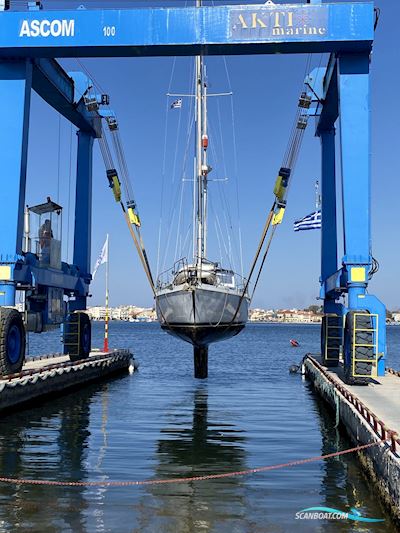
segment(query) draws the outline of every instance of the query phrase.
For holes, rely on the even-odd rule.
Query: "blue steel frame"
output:
[[[374,36],[374,6],[372,2],[325,3],[320,0],[312,0],[311,4],[279,4],[193,8],[12,12],[0,13],[0,86],[8,130],[2,129],[0,139],[4,165],[3,191],[6,207],[0,214],[0,224],[3,231],[0,247],[0,262],[12,265],[21,255],[20,247],[26,170],[27,137],[29,122],[29,93],[41,63],[42,70],[50,69],[58,97],[53,99],[51,88],[42,75],[39,86],[43,97],[60,112],[66,113],[58,100],[68,84],[60,71],[56,73],[53,57],[106,57],[212,54],[308,53],[331,52],[331,59],[326,70],[317,72],[320,100],[317,133],[321,140],[322,154],[322,236],[321,291],[325,312],[344,315],[348,309],[366,309],[379,315],[379,350],[382,355],[379,365],[379,373],[384,372],[385,340],[385,307],[374,297],[366,294],[371,263],[370,205],[370,158],[369,59]],[[96,135],[96,128],[81,109],[77,179],[77,199],[74,258],[86,291],[89,281],[91,202],[91,164],[93,139]],[[340,119],[345,250],[341,267],[338,271],[335,149],[335,122]],[[13,278],[0,281],[0,305],[13,302],[14,282]],[[83,290],[75,304],[78,309],[86,306],[86,294]],[[346,292],[348,296],[347,308],[337,301]],[[71,106],[67,106],[69,119],[78,123]]]
[[[101,136],[101,116],[97,113],[89,113],[82,98],[83,93],[92,82],[80,73],[66,73],[54,59],[34,59],[17,58],[10,60],[0,59],[0,94],[4,105],[2,111],[5,127],[0,130],[0,142],[3,166],[2,205],[0,212],[1,242],[0,255],[0,306],[15,306],[16,287],[47,287],[62,288],[69,295],[77,297],[72,306],[85,309],[90,281],[90,236],[91,206],[91,167],[93,139]],[[81,251],[74,254],[74,265],[62,264],[62,271],[42,267],[34,254],[24,254],[22,250],[28,144],[30,101],[33,88],[45,101],[69,120],[79,129],[76,206],[75,220],[82,222],[82,231],[75,232],[75,248]]]
[[[383,303],[376,297],[367,293],[369,273],[372,267],[371,218],[371,162],[370,85],[370,57],[362,52],[352,54],[332,54],[327,68],[315,70],[309,77],[319,101],[317,107],[310,112],[318,116],[316,131],[316,135],[320,137],[322,152],[322,228],[321,251],[321,297],[324,301],[324,312],[344,317],[349,310],[366,310],[379,319],[373,318],[373,326],[376,330],[378,351],[378,375],[385,375],[386,341],[386,309]],[[338,270],[337,196],[335,138],[335,126],[338,119],[340,123],[341,162],[344,247],[344,254],[341,260],[341,266]],[[340,302],[341,297],[347,293],[347,306]]]

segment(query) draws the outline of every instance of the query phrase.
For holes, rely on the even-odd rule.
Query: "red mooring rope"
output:
[[[66,481],[38,480],[30,479],[19,479],[4,477],[0,477],[0,483],[4,483],[16,485],[40,485],[51,486],[74,487],[96,487],[100,486],[107,487],[116,487],[139,486],[186,483],[187,482],[200,481],[229,478],[234,477],[281,469],[288,467],[296,466],[335,457],[351,453],[373,447],[386,441],[380,439],[379,441],[332,453],[275,465],[254,468],[240,471],[190,477],[180,478],[163,479],[134,481]]]

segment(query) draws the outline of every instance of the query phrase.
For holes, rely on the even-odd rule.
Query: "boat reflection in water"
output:
[[[187,422],[187,417],[182,417],[182,405],[179,405],[175,414],[171,416],[171,426],[161,431],[163,437],[158,441],[157,450],[158,463],[154,473],[155,479],[181,478],[242,470],[246,468],[245,438],[242,432],[227,422],[228,414],[223,412],[209,413],[207,388],[197,388],[194,393],[191,421]],[[239,519],[243,522],[243,516],[246,512],[246,502],[244,494],[244,479],[239,477],[200,481],[189,481],[171,485],[153,485],[149,490],[153,498],[152,505],[154,512],[150,519],[147,507],[147,531],[216,531],[219,524],[235,523]],[[217,417],[226,421],[222,423]]]

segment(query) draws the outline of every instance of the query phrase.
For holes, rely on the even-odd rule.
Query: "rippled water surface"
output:
[[[318,351],[320,329],[316,326],[251,325],[235,339],[213,346],[210,350],[209,380],[201,381],[193,379],[191,347],[161,332],[157,324],[115,323],[111,323],[111,346],[132,348],[140,364],[139,372],[86,388],[0,419],[0,475],[24,478],[83,481],[92,480],[131,480],[164,479],[243,470],[258,466],[271,465],[328,453],[352,446],[345,436],[335,428],[335,419],[301,377],[287,373],[289,365],[300,360],[304,353]],[[354,455],[279,470],[225,479],[139,487],[92,487],[0,486],[0,531],[77,532],[170,532],[174,533],[211,532],[373,531],[390,532],[397,530],[377,499],[373,487],[364,477]],[[371,525],[344,521],[303,521],[294,519],[296,512],[311,506],[327,506],[347,511],[356,507],[364,516],[385,519],[384,523]],[[30,337],[30,353],[56,351],[60,349],[58,332]],[[389,328],[390,366],[400,368],[400,328]],[[94,344],[101,345],[102,324],[94,324]],[[289,346],[289,338],[297,338],[302,346],[296,350]]]

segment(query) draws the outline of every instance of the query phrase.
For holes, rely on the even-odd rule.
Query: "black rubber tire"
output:
[[[64,332],[63,336],[64,348],[64,354],[69,355],[71,361],[76,361],[88,358],[91,351],[91,322],[89,316],[83,312],[69,313],[64,324]]]
[[[353,376],[352,371],[352,348],[351,344],[354,334],[355,320],[357,320],[357,329],[363,329],[372,328],[372,317],[368,312],[362,311],[349,311],[346,316],[345,336],[347,340],[346,349],[350,351],[350,358],[345,357],[344,368],[344,378],[346,383],[352,385],[367,385],[370,383],[373,366],[373,361],[374,357],[373,348],[368,346],[359,346],[355,348],[355,352],[356,358],[371,360],[371,362],[356,362],[355,369],[357,376]],[[373,331],[356,331],[355,340],[356,344],[373,344]],[[355,315],[357,312],[357,318]]]
[[[342,344],[342,330],[334,328],[332,333],[337,333],[337,335],[333,335],[331,334],[328,340],[329,358],[326,358],[325,342],[326,334],[326,326],[332,323],[336,326],[341,324],[342,317],[330,316],[323,316],[321,326],[321,356],[322,364],[327,367],[337,367],[339,364],[339,359],[340,351]]]
[[[0,308],[0,375],[7,375],[21,372],[25,360],[26,344],[26,333],[25,328],[21,314],[17,310],[10,308]],[[12,341],[16,353],[12,354],[10,343]],[[10,342],[10,335],[14,337]],[[19,343],[15,346],[15,340]]]

